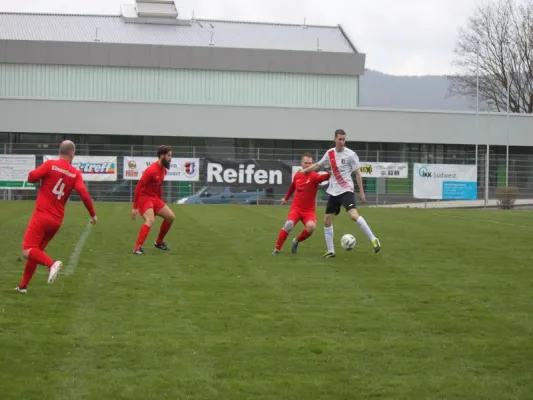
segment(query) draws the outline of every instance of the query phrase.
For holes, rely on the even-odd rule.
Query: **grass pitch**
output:
[[[87,224],[89,218],[81,203],[69,204],[64,225],[48,249],[52,258],[64,260],[65,267],[55,283],[48,285],[46,268],[40,266],[25,296],[12,291],[21,278],[24,262],[17,262],[23,234],[34,203],[0,201],[0,399],[277,399],[533,399],[533,215],[526,211],[511,212],[468,210],[361,209],[363,215],[383,244],[382,252],[376,256],[360,228],[343,213],[334,221],[337,259],[320,259],[325,249],[322,223],[313,237],[301,244],[299,255],[290,254],[290,238],[279,256],[270,255],[288,207],[228,206],[175,206],[176,221],[166,240],[173,252],[163,253],[152,246],[160,221],[147,239],[145,257],[131,254],[141,221],[131,221],[129,204],[96,204],[99,222],[87,238],[75,269],[68,262]],[[357,250],[345,253],[338,244],[342,233],[356,234]]]

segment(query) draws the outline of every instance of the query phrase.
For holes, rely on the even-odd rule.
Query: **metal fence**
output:
[[[498,187],[511,186],[518,187],[518,199],[533,199],[533,154],[508,154],[500,149],[490,147],[487,155],[487,146],[471,146],[471,148],[458,151],[387,151],[358,152],[361,162],[399,162],[408,163],[408,177],[404,179],[384,178],[364,178],[364,184],[367,198],[366,205],[387,205],[424,202],[424,200],[413,198],[413,163],[446,164],[477,164],[478,186],[478,200],[484,200],[486,204],[497,198]],[[192,157],[200,159],[199,180],[194,182],[164,182],[164,198],[169,203],[177,203],[179,199],[199,193],[200,197],[208,192],[213,196],[224,191],[225,184],[207,182],[204,159],[213,157],[223,160],[255,160],[259,162],[271,161],[282,162],[288,165],[299,165],[302,153],[310,151],[316,160],[323,156],[325,149],[285,149],[222,147],[173,147],[173,157]],[[133,156],[154,157],[156,150],[153,146],[89,144],[77,146],[77,154],[87,156],[117,156],[117,180],[113,182],[86,182],[91,195],[95,201],[117,202],[131,202],[137,181],[123,179],[124,165],[124,157]],[[43,162],[43,156],[57,154],[57,143],[39,143],[31,144],[3,143],[3,154],[35,154],[37,166]],[[259,188],[261,193],[256,197],[263,199],[262,189],[269,189],[264,203],[276,204],[286,192],[290,183],[290,178],[279,185],[261,188],[243,185],[230,185],[233,193],[255,193]],[[33,190],[0,189],[0,199],[35,199],[37,192]],[[325,190],[321,188],[318,198],[319,203],[326,199]],[[79,200],[75,194],[72,200]]]

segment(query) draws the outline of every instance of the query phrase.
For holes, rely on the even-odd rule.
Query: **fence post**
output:
[[[255,150],[257,150],[257,157],[256,155],[258,161],[260,158],[260,148],[259,147]]]
[[[8,194],[10,191],[6,189],[4,189],[3,192],[3,200],[6,200],[8,196]],[[7,143],[4,143],[4,154],[8,155],[7,154]]]
[[[485,193],[484,200],[485,208],[486,208],[488,204],[489,192],[489,170],[490,166],[489,155],[489,149],[490,147],[488,143],[486,149],[485,171]]]
[[[133,201],[133,180],[130,180],[130,203],[134,202]],[[130,156],[133,157],[133,145],[134,144],[130,145]]]
[[[195,181],[194,181],[190,184],[189,188],[189,192],[188,190],[187,196],[191,196],[192,194],[196,192]],[[194,145],[192,149],[192,154],[193,154],[192,158],[196,158],[196,148]],[[199,171],[200,169],[200,164],[201,162],[199,158],[197,167]],[[180,194],[178,190],[178,199],[180,196]],[[192,185],[192,190],[191,188]]]
[[[379,183],[380,177],[379,177],[377,178],[376,179],[376,206],[380,205],[379,204]],[[380,159],[379,155],[381,150],[377,149],[377,156],[376,160],[379,164]]]
[[[506,187],[510,186],[509,185],[509,150],[510,152],[509,146],[510,148],[509,144],[507,144],[506,149]]]

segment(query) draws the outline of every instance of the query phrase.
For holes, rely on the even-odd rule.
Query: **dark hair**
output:
[[[342,129],[337,129],[335,132],[335,138],[337,138],[339,136],[346,136],[346,134],[344,130]]]
[[[307,157],[313,158],[313,154],[310,152],[305,152],[302,156],[302,158]]]
[[[161,155],[165,155],[172,151],[171,147],[167,145],[161,145],[158,149],[157,153],[158,159]]]

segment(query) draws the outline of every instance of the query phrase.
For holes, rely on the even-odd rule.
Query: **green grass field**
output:
[[[305,399],[533,399],[533,213],[525,211],[360,209],[384,247],[377,256],[360,230],[343,212],[335,221],[336,245],[342,233],[353,232],[359,240],[355,252],[345,252],[337,245],[337,259],[321,260],[325,248],[322,224],[297,255],[290,254],[290,241],[279,256],[270,255],[288,208],[268,206],[175,206],[177,221],[166,239],[173,252],[163,253],[153,247],[156,231],[147,240],[145,257],[130,254],[141,222],[130,220],[130,204],[96,204],[100,224],[92,228],[75,269],[69,268],[69,259],[89,219],[81,203],[69,204],[65,223],[47,251],[53,258],[64,260],[65,267],[54,284],[46,284],[47,270],[40,266],[25,296],[12,291],[21,278],[24,262],[17,262],[22,236],[34,204],[26,202],[0,202],[0,399]]]

